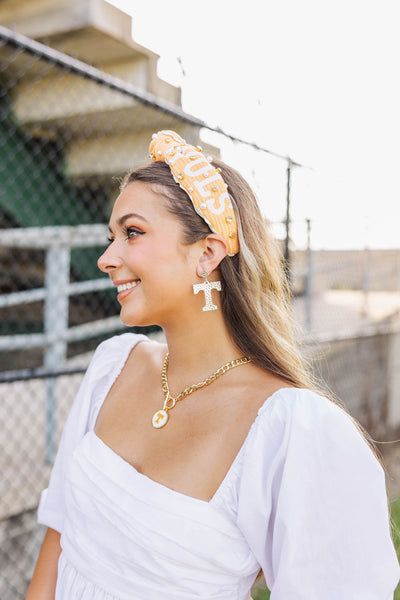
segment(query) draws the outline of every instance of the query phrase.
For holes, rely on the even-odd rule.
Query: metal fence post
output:
[[[65,246],[53,246],[49,247],[46,253],[45,287],[46,291],[45,302],[44,327],[45,335],[49,337],[44,356],[44,364],[46,368],[60,368],[66,357],[67,344],[65,336],[68,329],[68,309],[69,305],[68,288],[70,272],[70,248]],[[46,378],[46,461],[52,462],[55,454],[55,413],[56,399],[55,395],[56,387],[56,378]]]
[[[363,299],[363,305],[362,312],[364,316],[368,316],[369,304],[369,299],[371,284],[371,255],[369,246],[366,246],[364,250],[363,259],[362,285]]]
[[[313,268],[312,261],[311,238],[311,223],[310,219],[306,219],[307,233],[307,240],[306,259],[307,263],[306,270],[305,293],[305,311],[306,329],[307,333],[311,333],[312,323],[312,288]]]
[[[284,261],[285,269],[287,277],[288,282],[290,283],[291,274],[290,253],[290,226],[291,222],[290,215],[291,206],[290,208],[291,190],[291,173],[292,163],[290,159],[288,159],[287,167],[286,172],[286,206],[285,229]]]

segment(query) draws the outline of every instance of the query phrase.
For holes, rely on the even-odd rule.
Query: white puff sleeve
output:
[[[391,538],[385,482],[383,469],[348,415],[334,403],[307,390],[285,389],[274,394],[261,411],[255,432],[246,449],[238,495],[237,521],[263,571],[273,600],[390,600],[400,576],[399,566]]]
[[[75,448],[83,437],[93,426],[99,407],[113,382],[121,370],[132,348],[140,341],[146,339],[143,335],[127,333],[109,339],[101,343],[96,350],[83,379],[64,427],[52,471],[48,488],[42,491],[38,509],[38,522],[62,533],[64,520],[64,477]]]

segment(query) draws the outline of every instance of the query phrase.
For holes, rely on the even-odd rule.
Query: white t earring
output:
[[[193,291],[195,295],[200,291],[204,291],[206,304],[202,308],[203,311],[209,311],[218,309],[217,305],[213,304],[211,290],[221,291],[221,281],[214,281],[210,283],[207,278],[209,273],[205,271],[200,275],[206,280],[202,283],[198,284],[193,284]]]

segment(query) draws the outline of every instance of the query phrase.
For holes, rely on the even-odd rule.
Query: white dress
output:
[[[245,600],[258,572],[262,568],[273,600],[391,600],[400,575],[398,563],[391,540],[383,470],[348,416],[333,403],[307,390],[284,388],[266,399],[244,443],[214,497],[208,502],[193,498],[163,486],[135,470],[95,435],[93,427],[101,405],[135,344],[146,337],[129,333],[114,337],[99,346],[84,378],[63,433],[48,489],[43,492],[38,512],[39,522],[61,532],[61,552],[55,600]]]

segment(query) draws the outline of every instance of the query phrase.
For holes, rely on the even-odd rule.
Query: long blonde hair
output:
[[[288,286],[280,250],[267,228],[253,191],[243,177],[234,169],[217,159],[213,159],[213,164],[221,169],[221,174],[229,189],[238,223],[240,252],[234,256],[226,256],[219,265],[222,282],[222,312],[231,336],[239,350],[261,368],[279,377],[294,387],[310,389],[327,397],[348,414],[344,405],[320,382],[313,377],[311,366],[300,353],[294,327]],[[165,163],[157,161],[138,168],[126,175],[121,185],[121,189],[135,181],[148,183],[165,198],[167,210],[178,218],[183,227],[184,243],[192,244],[209,235],[210,229],[203,219],[196,213],[188,196],[173,179],[170,169]],[[381,457],[368,433],[355,418],[349,415],[381,463]]]
[[[293,338],[293,331],[288,292],[278,248],[268,231],[251,188],[238,172],[214,158],[213,164],[219,167],[232,197],[239,226],[240,253],[232,257],[226,256],[219,266],[222,279],[222,311],[232,338],[237,347],[257,365],[297,387],[308,387],[310,381]],[[122,188],[134,181],[147,182],[160,187],[156,190],[165,196],[168,211],[174,214],[182,223],[185,243],[192,244],[210,234],[209,226],[198,216],[186,194],[173,180],[169,167],[164,162],[156,162],[138,168],[127,175],[122,184]]]

